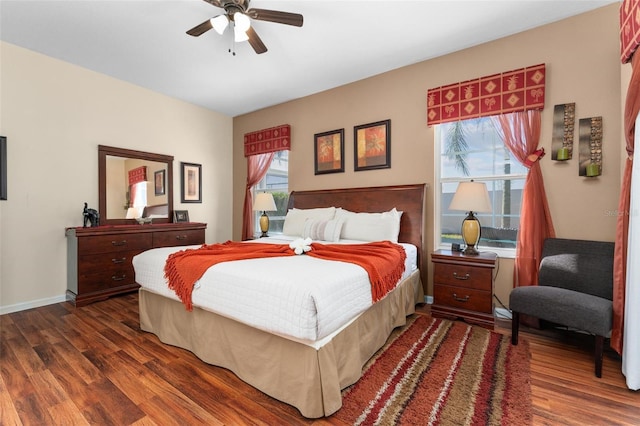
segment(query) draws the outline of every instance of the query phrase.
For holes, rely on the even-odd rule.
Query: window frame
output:
[[[442,178],[441,159],[443,149],[441,139],[442,125],[437,123],[434,127],[434,187],[438,189],[434,191],[434,229],[433,242],[435,249],[451,250],[451,244],[443,242],[441,228],[442,222],[443,184],[467,181],[471,179],[481,182],[493,182],[506,180],[506,178],[515,179],[522,179],[524,184],[528,175],[528,170],[524,173],[520,174],[498,175],[480,175]],[[516,254],[516,248],[479,246],[479,251],[487,251],[496,253],[499,257],[510,258],[515,258]],[[464,218],[464,213],[461,211],[460,224]]]
[[[270,170],[272,169],[270,164],[269,169],[263,178],[255,185],[251,189],[254,201],[258,192],[268,192],[272,193],[279,192],[285,192],[289,195],[289,163],[288,156],[290,152],[287,150],[282,150],[287,152],[287,167],[286,169],[287,185],[286,189],[280,188],[275,189],[266,187],[266,180]],[[261,234],[259,222],[262,212],[260,211],[253,211],[254,234],[254,238],[256,238]],[[269,235],[282,235],[282,232],[273,232],[270,225]],[[273,162],[279,160],[276,153],[272,161]],[[275,212],[266,212],[271,222],[271,213]],[[283,220],[285,216],[277,216],[278,218]]]

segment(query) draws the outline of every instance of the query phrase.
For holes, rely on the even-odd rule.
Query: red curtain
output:
[[[631,179],[633,164],[635,129],[635,121],[640,111],[640,62],[639,55],[634,54],[631,60],[632,68],[632,74],[627,94],[624,115],[624,134],[626,141],[626,150],[628,155],[625,164],[618,209],[618,215],[615,244],[614,265],[613,312],[613,328],[611,337],[610,346],[620,354],[622,354],[624,321],[627,252],[630,206]]]
[[[254,233],[253,212],[252,208],[253,202],[251,188],[263,179],[267,172],[273,159],[275,152],[267,153],[249,156],[247,158],[247,176],[243,215],[243,220],[242,239],[245,240],[252,238]]]
[[[544,149],[537,149],[540,137],[541,115],[539,110],[528,111],[492,116],[492,120],[498,129],[502,131],[503,141],[514,157],[529,169],[523,191],[520,224],[516,246],[516,255],[514,267],[514,286],[538,285],[538,272],[544,238],[556,236],[550,214],[539,161],[544,155]]]

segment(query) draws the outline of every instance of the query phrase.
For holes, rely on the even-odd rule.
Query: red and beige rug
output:
[[[357,383],[343,391],[343,407],[333,416],[341,421],[356,425],[525,425],[532,423],[528,343],[521,339],[518,346],[511,346],[509,335],[503,335],[463,323],[415,315],[408,324],[395,332],[384,347],[369,361],[361,378]]]

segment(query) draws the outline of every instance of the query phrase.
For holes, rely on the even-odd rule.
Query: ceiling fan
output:
[[[197,37],[212,29],[222,35],[228,26],[233,23],[234,38],[235,42],[249,41],[249,43],[258,55],[267,51],[266,47],[259,36],[251,26],[250,18],[252,19],[277,23],[300,27],[303,25],[303,16],[300,14],[280,11],[261,9],[249,9],[250,0],[203,0],[212,5],[224,9],[225,13],[214,17],[202,23],[187,31],[187,34]]]

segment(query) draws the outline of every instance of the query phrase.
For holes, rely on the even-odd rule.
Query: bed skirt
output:
[[[272,397],[296,407],[305,418],[317,418],[330,415],[340,409],[342,404],[341,390],[354,383],[361,377],[363,364],[383,345],[393,329],[406,323],[406,317],[415,312],[415,304],[424,302],[424,293],[418,269],[382,300],[366,311],[319,349],[257,329],[220,315],[195,307],[192,312],[187,311],[182,303],[140,288],[139,295],[140,326],[142,330],[156,334],[162,342],[189,350],[204,362],[231,370],[242,380]]]

